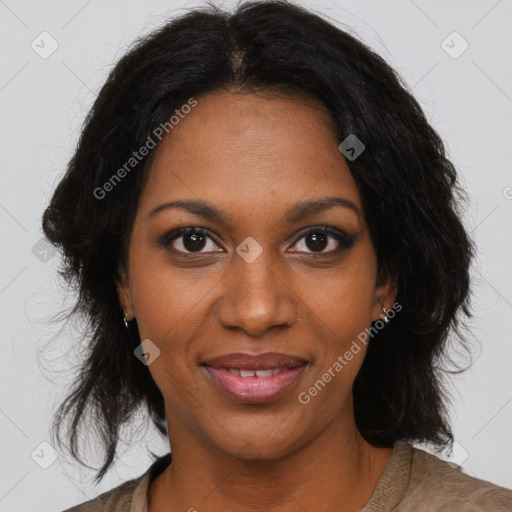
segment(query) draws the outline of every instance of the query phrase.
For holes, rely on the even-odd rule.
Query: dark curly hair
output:
[[[154,130],[190,99],[220,90],[248,93],[298,94],[316,101],[329,112],[333,130],[340,142],[353,133],[367,148],[356,160],[346,162],[358,186],[379,266],[397,276],[397,301],[404,307],[368,346],[367,354],[353,385],[355,423],[362,436],[374,446],[392,447],[396,440],[431,443],[439,447],[454,444],[446,407],[450,397],[444,388],[442,363],[448,359],[447,347],[453,329],[460,344],[467,349],[461,313],[471,318],[469,268],[476,249],[461,221],[460,201],[468,201],[441,139],[398,74],[378,55],[353,36],[317,14],[296,5],[280,0],[242,3],[231,14],[209,4],[182,14],[139,41],[115,65],[88,115],[75,152],[42,218],[43,231],[50,242],[61,250],[63,257],[59,273],[79,295],[69,315],[87,319],[87,353],[70,394],[60,405],[53,418],[52,435],[59,447],[66,446],[79,463],[79,430],[84,419],[91,417],[106,452],[95,481],[100,481],[114,461],[121,428],[139,407],[145,407],[162,436],[167,434],[163,396],[147,368],[134,357],[133,350],[141,343],[136,325],[131,324],[131,336],[124,326],[115,284],[127,260],[127,247],[141,191],[150,169],[152,151],[102,199],[95,192],[144,145]],[[65,444],[60,433],[66,423]]]

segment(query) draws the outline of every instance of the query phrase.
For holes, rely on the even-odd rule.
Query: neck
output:
[[[148,512],[187,510],[223,510],[279,512],[290,512],[300,510],[336,510],[346,512],[359,511],[370,498],[391,455],[392,448],[374,448],[358,433],[354,421],[338,421],[333,422],[322,432],[285,456],[273,459],[244,459],[232,455],[206,444],[204,440],[191,436],[190,431],[170,422],[170,437],[175,440],[172,447],[172,463],[150,486]]]

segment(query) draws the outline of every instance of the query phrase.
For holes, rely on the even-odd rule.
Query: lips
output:
[[[250,370],[257,370],[281,368],[294,368],[303,365],[309,361],[301,357],[280,353],[273,353],[252,354],[242,353],[235,353],[223,355],[204,361],[203,364],[214,368],[228,368]]]
[[[234,353],[216,357],[208,360],[202,364],[212,384],[220,390],[238,402],[250,404],[266,402],[276,399],[295,385],[306,368],[308,361],[304,358],[287,354],[275,353],[265,353],[256,355],[240,353]]]

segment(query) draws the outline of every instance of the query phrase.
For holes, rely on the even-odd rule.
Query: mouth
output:
[[[293,387],[298,381],[309,363],[306,359],[288,354],[268,353],[256,355],[237,353],[217,357],[201,363],[211,383],[218,389],[240,403],[251,404],[268,402],[277,398]]]

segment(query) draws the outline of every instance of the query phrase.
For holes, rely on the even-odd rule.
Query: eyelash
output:
[[[335,254],[351,248],[354,244],[355,236],[346,233],[326,226],[318,226],[309,228],[300,234],[300,236],[293,245],[295,245],[304,238],[313,233],[321,233],[333,237],[338,243],[338,248],[336,249],[324,252],[305,252],[309,255],[322,256]],[[159,245],[176,253],[190,255],[196,255],[207,254],[200,252],[187,252],[170,248],[169,246],[177,239],[183,236],[191,234],[200,234],[209,238],[218,245],[218,241],[210,235],[209,231],[205,229],[197,227],[187,227],[173,230],[164,234],[158,241]]]

